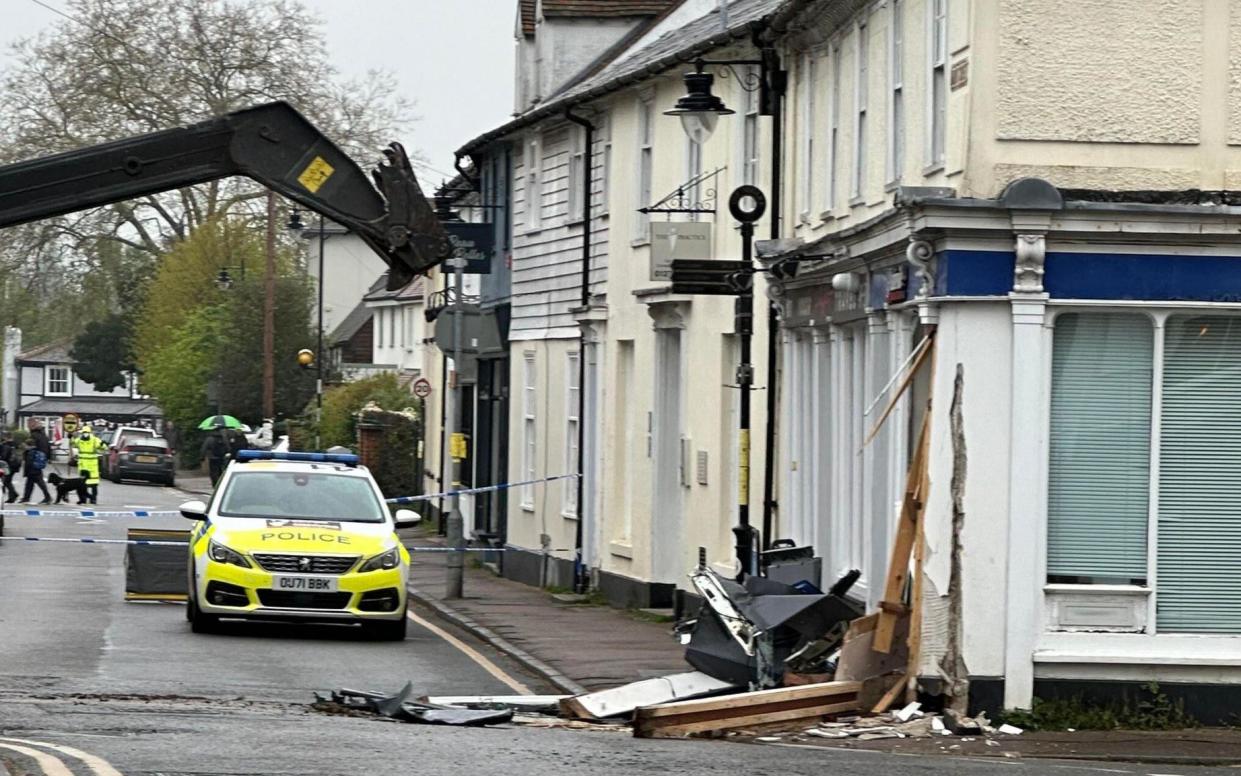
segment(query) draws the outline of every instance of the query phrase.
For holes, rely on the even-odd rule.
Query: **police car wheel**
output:
[[[403,615],[400,620],[390,621],[369,622],[364,624],[365,631],[375,640],[390,641],[401,641],[406,639],[408,618]]]
[[[195,603],[191,600],[189,605],[190,607],[189,615],[192,633],[212,633],[218,628],[219,622],[219,617],[214,615],[207,614],[198,609]]]

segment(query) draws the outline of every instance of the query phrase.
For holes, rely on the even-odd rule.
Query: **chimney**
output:
[[[21,351],[22,333],[19,328],[5,326],[2,363],[0,369],[0,425],[8,426],[16,422],[16,415],[20,399],[19,392],[19,374],[16,360]]]

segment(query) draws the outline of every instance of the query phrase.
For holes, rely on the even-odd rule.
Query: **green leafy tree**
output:
[[[264,289],[262,279],[248,277],[247,282],[233,287],[226,295],[227,325],[217,357],[219,368],[219,409],[257,427],[262,418],[263,376],[264,355],[262,345]],[[296,353],[303,348],[313,348],[316,342],[310,322],[314,299],[311,284],[302,277],[284,277],[277,280],[275,297],[274,366],[274,408],[278,418],[299,415],[315,392],[315,372],[302,369],[296,362]]]
[[[413,396],[400,386],[395,374],[387,373],[333,387],[324,392],[321,443],[325,449],[337,445],[355,448],[357,415],[366,406],[373,403],[383,410],[399,411],[414,407],[417,403]]]
[[[135,367],[130,349],[130,336],[129,323],[123,315],[114,313],[92,324],[75,339],[70,355],[74,361],[76,374],[99,391],[110,391],[126,384],[126,372],[132,372]]]
[[[183,464],[196,465],[199,459],[198,443],[202,440],[196,430],[199,423],[208,413],[209,405],[207,387],[215,375],[222,341],[228,329],[228,310],[224,304],[208,304],[192,310],[177,328],[167,332],[164,344],[152,352],[143,363],[143,388],[155,397],[166,418],[171,419],[182,432],[180,455]]]

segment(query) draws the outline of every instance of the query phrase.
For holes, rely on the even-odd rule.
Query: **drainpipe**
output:
[[[777,507],[774,482],[778,392],[777,379],[779,318],[776,306],[769,301],[767,323],[766,412],[763,509],[761,546],[764,551],[770,549],[774,522],[774,512]],[[772,118],[772,182],[770,196],[770,233],[773,240],[781,237],[783,103],[786,90],[786,73],[781,67],[780,59],[773,43],[762,40],[761,29],[755,30],[753,42],[760,50],[769,84],[767,107]]]
[[[584,333],[579,333],[579,348],[578,379],[579,385],[578,408],[578,446],[576,488],[577,521],[575,537],[574,588],[577,593],[584,593],[588,586],[583,558],[584,530],[586,511],[584,500],[585,428],[585,397],[587,388],[585,384],[586,338]],[[584,146],[582,180],[582,255],[580,289],[580,304],[584,309],[590,304],[590,279],[592,178],[594,125],[588,120],[574,114],[570,108],[565,111],[565,119],[584,128]]]

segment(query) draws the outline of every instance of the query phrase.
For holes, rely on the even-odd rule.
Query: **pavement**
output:
[[[201,471],[202,470],[178,470],[176,477],[176,488],[200,496],[209,496],[213,489],[209,476]]]
[[[409,591],[414,598],[450,622],[491,644],[570,695],[624,684],[634,681],[693,669],[684,661],[684,649],[671,634],[672,623],[654,622],[640,613],[618,610],[604,605],[560,602],[547,591],[500,577],[477,562],[478,554],[467,555],[463,599],[445,600],[447,554],[443,552],[414,553]],[[407,546],[445,546],[441,538],[421,530],[406,541]]]

